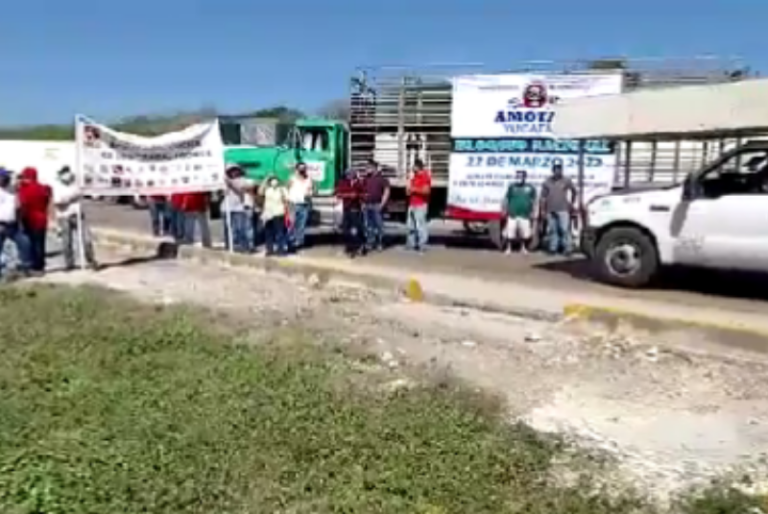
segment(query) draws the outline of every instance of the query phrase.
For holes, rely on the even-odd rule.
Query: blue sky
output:
[[[753,0],[647,0],[638,3],[612,0],[554,0],[535,2],[505,0],[393,0],[370,2],[347,0],[133,0],[129,2],[94,0],[27,0],[5,2],[0,19],[0,125],[69,121],[77,111],[105,121],[125,115],[214,106],[223,111],[235,112],[285,103],[309,110],[346,95],[348,79],[355,66],[390,64],[418,65],[435,62],[483,62],[486,70],[496,71],[514,67],[520,61],[546,59],[558,60],[620,55],[661,57],[712,54],[741,57],[755,69],[768,69],[768,57],[765,53],[768,2]]]

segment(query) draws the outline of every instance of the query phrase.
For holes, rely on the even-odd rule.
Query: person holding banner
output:
[[[49,212],[51,207],[52,191],[50,187],[39,182],[37,169],[28,166],[20,173],[18,189],[19,209],[21,225],[29,244],[29,255],[31,274],[41,275],[45,272],[46,264],[46,247]]]
[[[53,188],[53,201],[56,219],[60,230],[66,271],[75,269],[75,246],[74,241],[78,240],[82,247],[82,256],[85,260],[88,267],[94,271],[98,268],[96,260],[90,231],[85,222],[81,204],[82,195],[80,189],[76,184],[76,178],[69,167],[65,166],[58,173],[56,182]]]
[[[249,253],[253,251],[253,227],[254,193],[255,183],[245,176],[245,172],[239,165],[231,164],[226,167],[226,188],[224,202],[224,214],[223,218],[225,238],[228,248],[231,240],[232,246],[231,250],[242,253]]]
[[[289,236],[289,243],[294,251],[297,251],[304,246],[306,229],[312,210],[312,199],[314,191],[314,186],[312,178],[308,176],[307,164],[300,162],[295,166],[295,173],[290,180],[288,190],[291,226]]]

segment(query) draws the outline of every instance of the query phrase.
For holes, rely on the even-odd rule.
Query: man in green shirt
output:
[[[506,219],[505,242],[505,253],[511,253],[512,245],[519,243],[520,253],[527,253],[527,247],[532,235],[532,222],[536,209],[536,189],[531,185],[527,183],[527,172],[519,169],[516,173],[515,181],[508,186],[503,203],[503,211]]]

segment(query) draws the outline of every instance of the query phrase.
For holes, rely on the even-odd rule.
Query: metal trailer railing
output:
[[[477,63],[454,64],[450,63],[418,67],[392,66],[360,68],[350,82],[350,165],[362,165],[366,159],[373,158],[382,164],[386,173],[395,184],[402,183],[415,158],[420,157],[428,163],[436,185],[447,185],[449,156],[451,151],[451,126],[452,76],[494,72]],[[624,91],[655,88],[723,83],[747,78],[750,74],[738,59],[705,56],[689,58],[643,59],[617,58],[561,62],[551,61],[529,61],[511,69],[496,71],[502,73],[596,73],[620,69],[624,75]],[[616,187],[669,184],[681,181],[685,175],[715,158],[721,152],[738,144],[734,139],[709,139],[618,143],[618,162],[615,180]]]

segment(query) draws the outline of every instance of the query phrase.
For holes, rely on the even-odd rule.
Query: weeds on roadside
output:
[[[155,309],[103,291],[24,287],[0,290],[0,316],[3,333],[0,343],[0,512],[15,514],[50,513],[290,513],[559,514],[605,514],[651,512],[650,506],[635,496],[609,494],[597,488],[587,475],[568,487],[551,481],[553,461],[565,450],[562,441],[536,433],[525,425],[508,426],[498,406],[450,384],[403,390],[384,396],[339,387],[348,371],[341,356],[295,340],[255,346],[230,344],[225,336],[202,326],[194,311]],[[713,499],[691,502],[685,514],[715,514]]]

